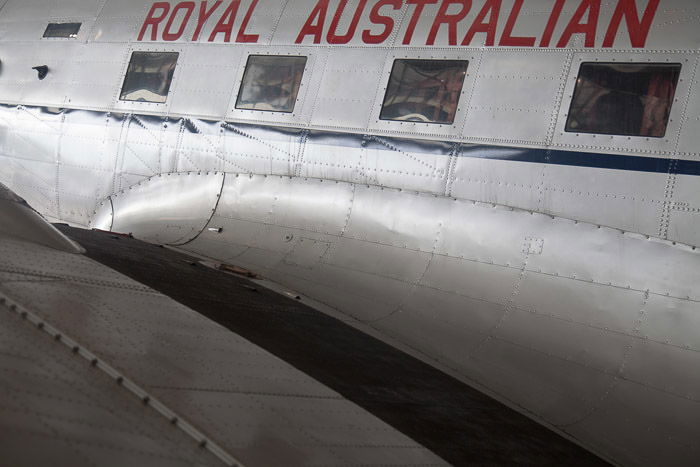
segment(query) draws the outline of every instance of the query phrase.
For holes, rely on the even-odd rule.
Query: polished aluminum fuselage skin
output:
[[[615,463],[626,465],[693,465],[700,460],[700,232],[700,87],[697,78],[700,6],[695,1],[661,0],[644,48],[632,47],[623,26],[613,48],[586,47],[580,34],[566,47],[489,47],[480,33],[470,46],[449,46],[446,27],[433,46],[400,43],[412,11],[406,4],[394,12],[397,31],[383,44],[363,45],[358,36],[342,46],[294,40],[317,1],[261,1],[248,29],[261,35],[256,44],[190,40],[191,28],[176,42],[136,40],[150,2],[78,0],[57,3],[9,0],[0,11],[0,179],[50,220],[122,232],[248,268],[326,304]],[[682,70],[666,136],[653,138],[569,133],[563,130],[580,62],[613,60],[681,63]],[[377,118],[394,58],[463,58],[470,62],[454,125],[385,121]],[[251,54],[308,55],[307,67],[293,114],[234,109],[247,57]],[[170,93],[165,104],[119,101],[119,92],[132,50],[180,52]],[[542,31],[555,1],[525,1],[517,32]],[[41,39],[47,21],[82,21],[79,36],[72,40]],[[564,8],[555,39],[580,2],[572,0]],[[615,5],[601,7],[599,24],[608,25]],[[48,65],[50,74],[40,82],[32,66]],[[414,37],[426,37],[431,22],[419,22]],[[505,0],[499,32],[514,2]],[[469,23],[484,3],[476,2]],[[362,16],[358,30],[369,27]]]

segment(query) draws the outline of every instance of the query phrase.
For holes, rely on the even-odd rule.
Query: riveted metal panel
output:
[[[457,367],[455,360],[463,360],[460,356],[467,357],[482,344],[488,333],[499,321],[505,312],[503,304],[469,297],[464,294],[441,290],[427,284],[421,284],[405,297],[391,314],[370,325],[390,336],[394,336],[413,348],[420,349],[423,353],[443,362],[450,362],[450,367]],[[432,337],[426,338],[426,334]]]
[[[517,267],[509,267],[497,264],[491,264],[489,259],[481,260],[473,260],[436,255],[431,261],[419,284],[442,291],[461,295],[471,299],[481,300],[505,306],[509,300],[512,287],[516,284],[520,271]],[[481,247],[485,250],[491,248]]]
[[[373,186],[364,185],[356,187],[351,211],[344,236],[361,240],[369,240],[396,247],[427,252],[432,252],[440,228],[439,217],[435,215],[437,210],[442,208],[444,213],[444,206],[434,203],[435,198],[430,195],[424,195],[392,189],[384,189]],[[396,217],[396,208],[400,208],[405,215]]]
[[[533,187],[539,202],[532,209],[582,221],[620,228],[626,231],[642,233],[648,235],[658,235],[660,217],[663,207],[667,175],[660,173],[647,173],[580,167],[574,168],[549,164],[542,172],[542,179],[540,187]]]
[[[517,211],[501,206],[457,200],[446,200],[442,198],[441,203],[447,205],[448,210],[440,220],[441,228],[435,240],[434,251],[455,258],[461,258],[486,264],[518,268],[525,256],[524,245],[526,238],[542,229],[544,216],[535,216],[525,211]],[[514,222],[518,225],[518,229],[508,228]]]
[[[700,159],[700,76],[698,68],[700,65],[700,60],[696,57],[693,64],[692,60],[685,64],[686,72],[680,79],[688,82],[691,90],[680,122],[682,126],[678,139],[677,151],[679,158],[686,159],[696,160]],[[676,103],[681,104],[682,100]]]
[[[128,43],[134,41],[137,37],[140,28],[152,4],[137,0],[121,0],[117,2],[111,1],[105,2],[95,23],[89,40],[93,42],[120,43]]]
[[[700,385],[698,381],[700,376],[697,372],[688,371],[688,368],[696,368],[700,357],[699,353],[664,343],[649,340],[645,340],[643,344],[635,347],[625,367],[625,376],[628,380],[639,383],[644,386],[649,386],[686,399],[697,404],[700,397]]]
[[[315,179],[297,179],[279,176],[261,176],[229,175],[225,184],[216,214],[218,216],[230,216],[236,219],[313,232],[338,235],[345,224],[345,220],[352,197],[352,188],[349,184],[331,182]]]
[[[518,309],[512,309],[495,332],[495,337],[586,367],[610,374],[614,374],[624,365],[629,347],[636,341],[635,337],[607,330]]]
[[[542,180],[542,175],[545,170],[545,164],[513,161],[508,158],[519,154],[527,150],[516,148],[501,148],[494,146],[469,145],[461,148],[450,173],[449,190],[448,194],[456,198],[469,199],[489,203],[494,203],[524,209],[537,210],[539,195],[538,187]],[[505,160],[492,159],[488,156],[501,157]]]
[[[75,56],[62,57],[63,62],[61,66],[72,70],[70,81],[67,91],[67,97],[63,105],[72,108],[81,108],[107,110],[111,109],[116,89],[121,89],[121,78],[123,78],[123,64],[128,48],[128,44],[116,44],[90,43],[89,46],[80,47]]]
[[[224,127],[223,154],[226,171],[233,173],[291,175],[296,173],[296,162],[301,152],[303,130],[294,129],[274,128],[250,125],[225,123]]]
[[[626,288],[612,287],[603,284],[572,280],[555,274],[539,273],[530,269],[524,276],[520,284],[518,292],[513,298],[513,306],[537,315],[549,316],[562,321],[576,323],[596,329],[612,331],[625,334],[631,334],[635,328],[644,304],[644,293],[636,290],[627,290]]]
[[[388,248],[383,245],[358,240],[340,236],[334,246],[323,258],[323,262],[329,264],[354,270],[363,271],[382,277],[392,278],[410,283],[416,283],[420,282],[431,259],[431,254],[402,248]]]
[[[643,338],[697,352],[700,348],[700,335],[697,331],[700,315],[697,311],[698,302],[680,298],[674,298],[661,295],[650,295],[645,306],[640,312],[638,332]]]
[[[614,455],[623,464],[686,466],[695,464],[697,457],[697,438],[692,435],[697,432],[700,415],[697,404],[688,405],[685,399],[646,387],[642,392],[637,383],[618,379],[614,387],[591,415],[566,429],[578,438],[594,438],[602,455]],[[601,436],[603,426],[611,431],[609,435]],[[629,410],[629,407],[639,405],[640,410]],[[648,403],[638,404],[642,399],[646,399]]]
[[[178,58],[177,71],[178,81],[173,83],[168,100],[172,99],[170,111],[177,114],[191,116],[222,116],[226,114],[238,72],[243,51],[240,47],[232,47],[228,45],[216,45],[204,46],[188,45],[183,48],[188,51],[186,57],[182,55]]]
[[[387,49],[376,50],[364,48],[357,48],[340,51],[336,50],[329,53],[323,64],[323,78],[311,97],[314,107],[311,124],[320,128],[356,128],[363,129],[367,127],[367,116],[376,109],[377,101],[375,91],[382,81],[386,81],[383,70],[387,56]]]
[[[478,355],[459,365],[469,369],[475,380],[502,393],[507,394],[510,401],[518,406],[527,408],[528,412],[534,416],[543,418],[555,426],[564,425],[580,419],[596,406],[599,400],[608,390],[614,380],[613,376],[579,365],[570,363],[563,359],[497,338],[486,339],[478,351]],[[508,373],[512,377],[504,377]]]
[[[625,234],[618,230],[597,227],[592,225],[563,220],[553,220],[551,229],[543,235],[545,249],[541,255],[531,255],[528,261],[528,268],[542,273],[559,275],[586,282],[590,282],[662,294],[671,293],[676,296],[697,298],[696,282],[700,273],[697,267],[700,255],[688,247],[646,238],[640,235]]]
[[[503,50],[488,50],[483,52],[479,62],[473,64],[474,68],[470,71],[475,75],[474,88],[468,104],[468,112],[461,135],[470,140],[480,140],[494,142],[509,142],[546,144],[550,125],[555,111],[559,103],[557,98],[563,71],[568,68],[568,52],[525,49],[515,51]]]

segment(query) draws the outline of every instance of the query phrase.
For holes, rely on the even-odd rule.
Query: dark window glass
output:
[[[394,62],[379,119],[388,120],[413,121],[429,123],[452,124],[454,120],[468,65],[468,61],[456,60],[432,60],[398,59]]]
[[[611,63],[582,63],[580,69],[566,125],[566,132],[591,133],[632,136],[664,137],[681,67],[679,64]]]
[[[131,58],[120,96],[121,100],[162,103],[166,101],[179,53],[173,52],[133,52]]]
[[[265,111],[288,112],[293,111],[300,86],[307,58],[302,56],[279,56],[251,55],[248,59],[241,86],[235,108]]]
[[[79,31],[82,23],[49,23],[43,35],[44,38],[73,38],[77,37]]]

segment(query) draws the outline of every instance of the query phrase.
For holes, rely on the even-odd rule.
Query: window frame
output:
[[[77,39],[82,29],[83,23],[75,21],[67,21],[65,22],[49,22],[44,30],[42,35],[42,39]],[[62,26],[65,25],[78,25],[77,29],[75,33],[64,36],[65,35],[46,35],[49,33],[49,29],[53,26]]]
[[[673,120],[672,115],[679,92],[679,88],[682,81],[681,76],[683,69],[683,65],[679,60],[678,62],[646,61],[584,60],[582,59],[579,63],[578,69],[573,77],[573,89],[569,100],[569,104],[564,115],[563,132],[570,135],[584,135],[632,138],[651,138],[658,140],[666,138]],[[572,118],[572,110],[576,101],[577,97],[581,91],[578,86],[583,68],[588,65],[595,66],[613,66],[628,65],[642,67],[642,66],[677,67],[678,75],[674,84],[674,93],[669,104],[668,114],[664,128],[664,134],[659,136],[648,135],[607,131],[608,132],[574,129],[568,129]]]
[[[141,104],[162,106],[168,104],[168,98],[175,82],[175,76],[179,59],[180,61],[181,52],[174,50],[130,50],[126,68],[122,76],[121,85],[119,92],[116,97],[116,101],[123,104]],[[167,91],[162,102],[158,101],[154,101],[131,99],[125,99],[123,98],[125,86],[126,86],[130,67],[135,54],[173,54],[176,56],[172,73],[167,87]]]
[[[459,57],[457,58],[450,58],[446,57],[442,58],[402,57],[394,57],[389,72],[386,82],[386,86],[380,102],[378,117],[378,121],[387,122],[412,123],[429,125],[454,126],[457,121],[460,110],[460,100],[466,87],[470,61],[472,60]],[[451,121],[426,121],[404,120],[393,118],[381,118],[385,108],[385,104],[389,93],[392,78],[398,62],[407,62],[415,61],[430,62],[465,62],[464,75],[461,84]]]
[[[296,114],[298,104],[308,67],[310,57],[306,55],[268,54],[252,53],[247,55],[243,71],[234,102],[233,109],[237,111],[264,112],[279,114],[294,115]],[[250,66],[251,59],[260,58],[258,57],[273,58],[304,58],[303,70],[296,87],[296,93],[294,96],[292,108],[289,110],[265,109],[260,109],[243,107],[239,107],[240,102],[243,94]]]

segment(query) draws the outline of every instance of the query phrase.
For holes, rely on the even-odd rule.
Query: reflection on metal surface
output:
[[[138,238],[161,244],[183,244],[195,238],[205,227],[214,211],[224,179],[223,172],[200,173],[189,173],[171,174],[150,178],[131,187],[126,191],[114,195],[102,203],[96,212],[92,226],[99,229],[132,234]]]

